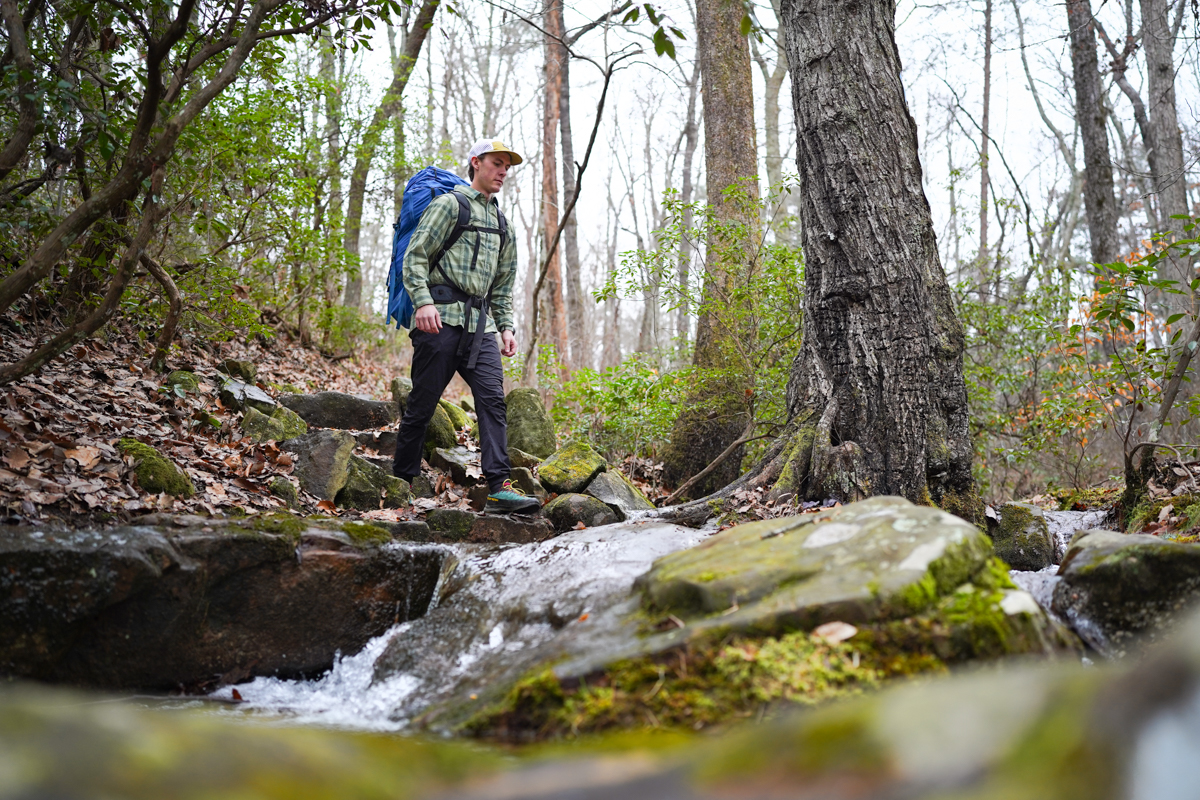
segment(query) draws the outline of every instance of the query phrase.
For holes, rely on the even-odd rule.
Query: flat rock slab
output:
[[[201,687],[263,675],[290,677],[317,674],[331,667],[336,653],[353,654],[397,622],[422,616],[429,605],[445,554],[443,549],[417,545],[375,546],[367,526],[315,527],[293,517],[273,517],[198,526],[129,527],[100,532],[0,530],[0,674],[99,688],[170,690]]]
[[[295,394],[285,395],[280,398],[280,403],[298,414],[309,425],[314,427],[361,431],[378,428],[393,424],[399,418],[395,403],[370,400],[338,392],[321,392],[312,395]]]
[[[1054,589],[1052,608],[1072,625],[1083,639],[1100,652],[1112,656],[1121,655],[1159,637],[1177,621],[1183,611],[1200,600],[1200,546],[1167,541],[1151,535],[1128,535],[1102,529],[1083,532],[1068,549],[1059,570],[1060,580]]]
[[[916,506],[901,498],[880,497],[813,514],[740,525],[709,538],[695,548],[664,557],[638,582],[648,607],[686,619],[721,613],[720,623],[735,629],[809,629],[832,620],[856,623],[900,617],[920,612],[938,597],[954,590],[982,567],[993,551],[987,537],[967,522],[934,508]]]
[[[264,391],[255,385],[236,380],[226,380],[220,386],[218,393],[219,399],[224,406],[236,411],[243,411],[248,408],[253,408],[269,416],[274,412],[278,405],[276,401]]]
[[[479,453],[462,446],[457,446],[450,448],[436,447],[428,459],[431,466],[449,473],[454,481],[461,486],[472,486],[482,481],[482,472]]]
[[[525,544],[544,541],[555,536],[555,531],[547,520],[539,516],[480,514],[458,509],[433,509],[426,514],[426,521],[433,541],[443,543],[469,542],[474,543],[508,543]]]
[[[631,514],[644,511],[654,511],[655,507],[625,476],[615,469],[610,469],[595,476],[587,486],[585,493],[603,502],[618,515],[620,521],[624,521]]]

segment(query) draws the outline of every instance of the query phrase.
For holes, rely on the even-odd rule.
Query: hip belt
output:
[[[468,294],[457,287],[449,284],[437,284],[428,287],[434,302],[438,304],[447,304],[455,302],[464,302],[464,324],[456,355],[460,358],[470,347],[470,356],[466,368],[475,369],[478,357],[486,332],[486,323],[490,309],[490,301],[488,297]],[[472,311],[478,311],[478,318],[474,334],[469,332]]]

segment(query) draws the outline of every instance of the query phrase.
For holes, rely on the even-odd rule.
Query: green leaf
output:
[[[1133,332],[1135,329],[1135,325],[1132,319],[1126,318],[1121,318],[1120,322],[1128,331]]]
[[[626,14],[622,21],[624,23],[630,23],[635,22],[638,20],[640,13],[640,7],[635,6]]]
[[[1181,313],[1177,313],[1167,318],[1166,324],[1170,325],[1187,315]]]
[[[753,23],[749,14],[745,14],[742,19],[740,25],[741,36],[748,36],[753,28]]]

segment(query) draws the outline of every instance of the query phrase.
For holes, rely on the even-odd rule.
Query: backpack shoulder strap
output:
[[[498,224],[500,235],[500,245],[499,252],[502,253],[507,242],[508,230],[507,221],[505,216],[497,203]]]
[[[441,267],[441,260],[444,255],[461,237],[464,231],[468,228],[470,219],[470,209],[468,199],[459,192],[451,190],[450,194],[458,201],[458,214],[454,225],[433,260],[432,267],[442,273],[443,278],[449,282],[449,278]]]

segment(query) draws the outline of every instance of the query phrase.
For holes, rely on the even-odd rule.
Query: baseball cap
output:
[[[470,160],[488,153],[495,152],[502,152],[510,154],[511,158],[511,164],[514,166],[521,164],[524,160],[518,153],[510,149],[501,140],[488,138],[479,140],[473,144],[468,154],[468,164],[470,164]]]

